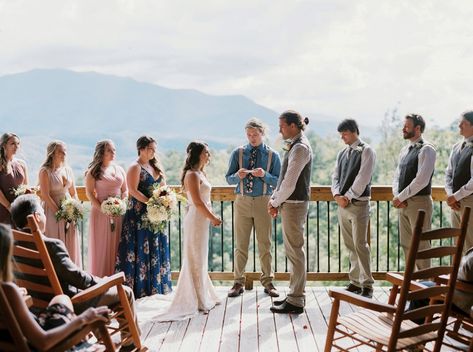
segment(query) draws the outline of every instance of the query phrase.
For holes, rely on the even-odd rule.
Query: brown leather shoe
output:
[[[239,283],[235,283],[228,293],[228,297],[237,297],[243,293],[244,291],[243,285]]]
[[[361,294],[362,292],[362,288],[351,283],[344,289],[346,290],[353,293],[357,294]]]
[[[266,285],[264,291],[265,293],[272,297],[279,297],[279,294],[276,289],[272,283],[270,283]]]

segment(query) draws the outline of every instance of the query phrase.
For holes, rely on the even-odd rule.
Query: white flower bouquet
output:
[[[101,209],[102,213],[109,216],[111,229],[112,233],[115,229],[114,217],[120,216],[124,215],[127,209],[127,205],[126,201],[118,197],[111,196],[109,197],[101,203]]]
[[[169,186],[165,185],[166,186],[155,187],[150,198],[146,204],[147,206],[147,211],[145,215],[143,215],[143,225],[154,232],[158,232],[163,231],[167,221],[169,221],[173,212],[176,210],[179,198],[173,190]]]
[[[65,222],[65,233],[69,228],[71,223],[76,222],[80,219],[83,219],[84,213],[84,209],[81,203],[77,200],[73,198],[64,198],[60,203],[59,210],[55,213],[55,217],[57,221],[64,220]]]
[[[13,193],[15,197],[26,194],[37,194],[39,190],[39,187],[29,187],[29,186],[25,184],[22,184],[17,187],[12,189],[12,193]]]

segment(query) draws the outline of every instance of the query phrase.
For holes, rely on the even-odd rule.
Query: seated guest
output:
[[[473,246],[466,251],[466,252],[462,259],[458,272],[457,281],[461,281],[473,285]],[[455,289],[454,294],[452,301],[454,306],[460,309],[464,314],[469,315],[470,311],[473,306],[473,294],[465,292]]]
[[[71,301],[68,296],[64,295],[55,296],[46,309],[42,311],[36,316],[30,313],[24,299],[25,291],[12,282],[13,277],[12,266],[12,262],[13,240],[10,229],[7,225],[0,224],[0,281],[3,285],[5,295],[17,318],[21,329],[29,343],[35,348],[41,350],[48,350],[63,340],[72,333],[88,324],[92,323],[99,320],[106,321],[109,310],[106,306],[94,308],[89,308],[78,316],[74,314]],[[81,343],[72,350],[76,351],[90,347],[89,343]]]
[[[51,238],[45,234],[43,238],[53,265],[62,287],[64,293],[70,297],[98,283],[101,279],[91,275],[74,264],[63,242],[57,239]],[[33,215],[39,227],[40,231],[44,231],[46,218],[38,197],[33,194],[19,196],[12,204],[11,211],[13,221],[19,230],[26,232],[30,232],[27,221],[27,215]],[[75,310],[80,313],[89,307],[106,305],[112,309],[119,303],[119,297],[115,285],[103,294],[91,300],[74,306]],[[128,286],[123,286],[136,321],[135,302],[133,291]],[[27,280],[40,283],[41,277],[25,274],[21,274],[21,278]],[[34,292],[30,292],[31,296],[41,298],[41,293]],[[123,319],[117,319],[121,327],[128,323]],[[34,259],[28,264],[33,265]]]
[[[470,316],[470,311],[473,306],[473,296],[471,293],[465,292],[455,288],[452,303],[452,309],[465,315]],[[461,261],[457,277],[457,281],[458,281],[473,285],[473,246],[466,251],[466,252]],[[408,310],[412,310],[426,306],[430,303],[428,299],[417,300],[411,301]],[[426,286],[435,286],[435,283],[431,281],[420,282]],[[419,324],[423,323],[423,320],[414,321]]]

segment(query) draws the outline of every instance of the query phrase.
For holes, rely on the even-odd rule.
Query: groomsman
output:
[[[473,111],[468,111],[463,113],[459,125],[460,135],[464,136],[463,140],[455,144],[452,149],[449,159],[446,171],[446,181],[447,203],[452,209],[451,221],[453,226],[459,227],[461,215],[465,207],[469,207],[473,208],[473,160],[472,156],[473,152]],[[464,248],[464,253],[473,246],[473,225],[468,227]]]
[[[366,143],[359,139],[359,129],[356,121],[352,119],[345,119],[339,124],[337,129],[342,140],[347,146],[338,153],[332,180],[331,191],[338,205],[338,219],[345,244],[349,251],[350,267],[349,277],[350,283],[346,289],[351,292],[358,293],[365,297],[372,298],[374,280],[371,272],[370,249],[367,239],[368,233],[371,187],[371,180],[374,169],[376,156],[374,150]]]
[[[404,126],[402,130],[403,134],[403,138],[411,142],[403,147],[400,152],[398,164],[395,173],[393,183],[393,206],[399,209],[400,242],[406,258],[408,254],[411,239],[419,209],[425,210],[426,214],[423,226],[423,231],[430,229],[431,225],[432,211],[433,205],[431,195],[431,180],[433,175],[436,157],[436,151],[433,145],[423,140],[422,135],[425,129],[425,122],[422,116],[415,114],[410,114],[405,117]],[[430,260],[418,260],[416,263],[417,270],[425,269],[430,267]],[[427,241],[420,241],[419,250],[429,249],[431,244]]]
[[[284,300],[274,302],[270,310],[275,313],[292,313],[299,314],[303,312],[305,304],[306,262],[304,247],[304,229],[307,215],[310,196],[310,186],[312,159],[312,150],[310,144],[303,131],[309,122],[308,118],[303,119],[299,113],[290,110],[283,113],[279,118],[279,129],[288,146],[288,150],[284,157],[281,174],[275,191],[268,204],[268,213],[275,218],[281,211],[282,221],[283,237],[286,255],[290,263],[290,273],[289,292]]]
[[[245,127],[248,144],[237,148],[232,152],[226,177],[227,182],[231,185],[236,184],[235,216],[236,246],[234,256],[234,284],[228,293],[228,297],[236,297],[243,293],[245,280],[244,274],[247,261],[250,238],[253,228],[255,229],[262,275],[261,282],[264,287],[264,292],[273,297],[280,297],[272,282],[273,276],[271,265],[272,258],[271,253],[271,234],[272,220],[267,211],[267,204],[279,177],[281,165],[278,153],[262,142],[267,129],[259,119],[250,119]]]

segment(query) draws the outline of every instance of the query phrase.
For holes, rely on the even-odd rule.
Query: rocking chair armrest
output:
[[[391,305],[375,301],[373,299],[361,296],[361,295],[350,292],[343,289],[329,289],[329,296],[337,300],[345,301],[346,302],[360,307],[379,312],[385,312],[393,314],[396,312],[396,307]]]
[[[96,284],[82,291],[71,298],[72,303],[75,304],[84,302],[96,297],[106,292],[110,288],[124,283],[125,279],[123,271],[108,277],[106,277]]]
[[[386,280],[393,284],[394,285],[399,287],[403,285],[404,279],[403,275],[396,273],[392,272],[388,272],[387,274],[386,272]],[[426,286],[422,285],[423,284],[413,281],[411,281],[410,288],[411,291],[415,291],[417,290],[426,288]]]
[[[105,326],[105,322],[101,321],[98,321],[87,325],[73,332],[63,340],[53,347],[47,351],[52,352],[59,352],[67,350],[81,342],[90,332],[94,332],[102,327],[100,326]]]

